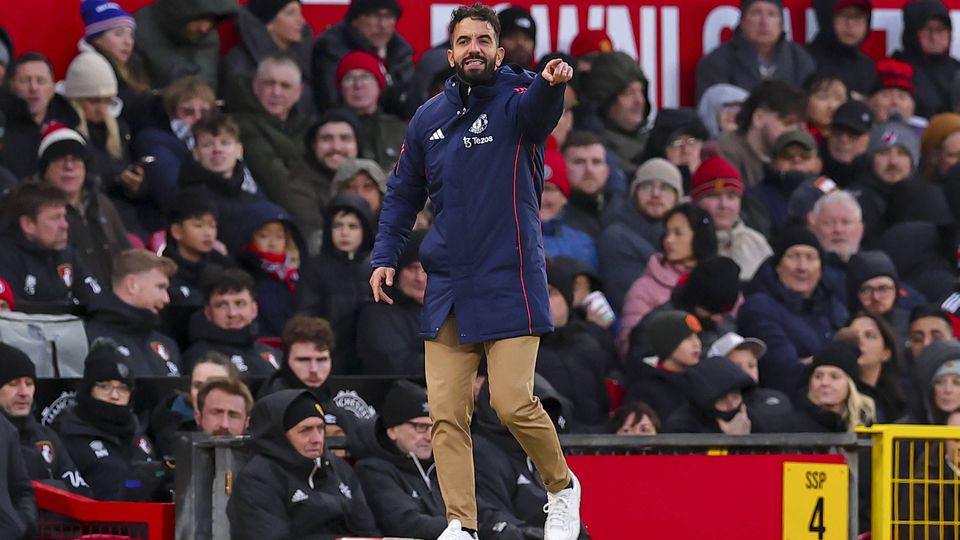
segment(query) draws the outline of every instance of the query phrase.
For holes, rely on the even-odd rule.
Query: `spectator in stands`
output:
[[[29,178],[37,173],[38,161],[37,149],[40,145],[42,128],[49,122],[58,122],[72,128],[79,124],[79,116],[66,98],[56,93],[53,65],[47,57],[37,52],[28,52],[21,55],[10,65],[6,79],[6,88],[0,94],[0,108],[6,116],[6,122],[3,145],[0,149],[0,162],[10,169],[18,179]]]
[[[305,111],[314,111],[313,93],[309,86],[312,80],[313,29],[303,16],[301,2],[297,0],[254,0],[241,7],[238,11],[236,22],[237,42],[222,59],[220,88],[235,78],[252,78],[262,60],[272,55],[284,53],[295,61],[303,75],[304,91],[299,101]]]
[[[550,308],[555,332],[542,336],[537,358],[536,371],[550,383],[556,391],[572,402],[576,430],[591,432],[600,430],[611,410],[606,388],[607,366],[616,364],[613,350],[605,350],[601,343],[593,336],[585,321],[571,315],[575,306],[573,296],[573,281],[568,278],[566,269],[551,258],[547,271]]]
[[[874,60],[860,50],[869,33],[873,5],[868,1],[846,2],[842,0],[817,0],[814,5],[819,31],[807,48],[816,65],[819,73],[840,79],[854,97],[860,100],[870,93],[877,76]]]
[[[923,350],[933,343],[941,341],[952,341],[956,339],[951,325],[951,321],[946,312],[938,306],[930,304],[915,307],[910,313],[909,360],[916,362]]]
[[[362,373],[368,375],[403,375],[417,377],[424,377],[424,342],[420,336],[421,320],[420,314],[427,286],[427,275],[421,264],[419,250],[427,231],[413,231],[405,248],[398,259],[394,289],[389,295],[394,301],[393,305],[380,302],[364,304],[360,310],[357,325],[358,336],[365,336],[357,341],[357,354],[362,365]]]
[[[140,127],[151,106],[151,94],[152,86],[140,57],[133,54],[135,45],[134,37],[136,26],[134,18],[126,11],[115,3],[104,0],[82,0],[79,12],[84,22],[84,36],[78,46],[81,53],[93,50],[99,53],[108,61],[114,72],[118,85],[118,96],[124,105],[120,114],[133,131]]]
[[[857,388],[860,369],[858,365],[860,351],[856,345],[846,341],[834,341],[828,343],[814,356],[810,365],[806,370],[806,385],[797,395],[794,412],[786,421],[787,431],[792,432],[819,433],[826,432],[852,432],[856,426],[868,425],[876,421],[876,406],[873,399],[861,393]]]
[[[153,108],[150,120],[133,138],[132,147],[134,155],[140,158],[145,172],[146,195],[141,207],[156,206],[155,212],[149,216],[144,212],[140,213],[141,222],[147,230],[159,230],[165,227],[164,212],[168,211],[176,192],[177,181],[182,163],[189,159],[195,145],[192,128],[201,117],[209,113],[215,107],[216,97],[212,89],[196,77],[185,77],[172,83],[163,90],[160,96],[161,100]]]
[[[19,183],[19,179],[15,176],[13,172],[0,161],[0,196],[6,195],[10,191]],[[0,150],[2,150],[7,121],[6,116],[1,107],[0,109]],[[0,107],[2,106],[2,94],[0,94]]]
[[[570,322],[582,323],[596,341],[600,344],[604,352],[601,357],[608,360],[603,372],[610,374],[621,371],[620,363],[616,351],[611,330],[616,321],[616,316],[604,291],[604,286],[597,274],[585,263],[579,259],[566,256],[558,256],[547,259],[547,267],[552,266],[562,274],[560,290],[572,290],[568,313]]]
[[[909,423],[926,424],[935,424],[942,423],[950,413],[960,408],[960,356],[960,343],[952,339],[945,341],[937,341],[930,344],[916,359],[913,371],[914,390],[917,398]]]
[[[895,348],[901,353],[903,344],[907,343],[909,336],[909,310],[897,302],[911,293],[901,290],[897,270],[893,262],[885,252],[878,250],[873,251],[865,250],[855,254],[850,258],[846,273],[846,286],[849,312],[853,313],[862,309],[870,314],[884,319],[896,336],[894,342],[902,345]]]
[[[192,159],[185,159],[180,168],[178,182],[179,192],[176,199],[191,197],[205,198],[216,205],[217,211],[216,217],[218,237],[225,245],[233,256],[250,239],[242,234],[244,224],[248,221],[250,209],[254,204],[264,201],[264,196],[260,193],[241,159],[245,148],[241,141],[241,132],[237,123],[227,115],[213,112],[197,120],[193,127],[195,142]]]
[[[198,429],[196,418],[198,391],[211,379],[224,378],[240,382],[241,374],[228,357],[220,353],[210,351],[191,364],[188,394],[178,391],[162,398],[152,410],[147,429],[149,435],[155,446],[157,455],[163,457],[175,457],[177,442],[176,433],[180,431],[190,432]]]
[[[15,51],[12,39],[8,31],[0,25],[0,86],[3,86],[7,70],[11,63],[15,57]]]
[[[24,540],[31,538],[37,527],[37,510],[33,487],[27,472],[21,451],[17,442],[18,436],[16,428],[4,418],[0,417],[0,476],[0,483],[3,487],[3,497],[0,506],[0,534],[13,540]]]
[[[44,132],[38,151],[40,180],[63,191],[67,198],[66,216],[69,226],[69,244],[75,251],[82,266],[102,284],[110,283],[112,258],[130,246],[127,231],[117,209],[111,201],[100,189],[98,179],[90,168],[94,162],[84,137],[77,132],[58,124],[50,124]]]
[[[160,89],[185,76],[197,76],[211,88],[216,88],[218,80],[218,68],[220,49],[220,39],[215,29],[219,23],[237,13],[239,5],[231,0],[158,0],[137,11],[135,15],[137,25],[135,34],[136,52],[141,56],[153,85]]]
[[[364,423],[364,428],[356,433],[356,447],[351,443],[351,450],[357,460],[355,470],[380,529],[386,535],[437,538],[447,526],[445,508],[433,459],[431,432],[432,424],[425,389],[407,380],[397,380],[390,388],[384,400],[383,412],[372,421]]]
[[[200,431],[216,436],[239,436],[245,433],[249,424],[249,415],[254,403],[253,397],[245,384],[238,379],[222,378],[210,378],[200,389],[197,393],[196,399],[195,422]]]
[[[125,490],[125,483],[134,463],[154,460],[155,455],[152,443],[143,432],[143,427],[132,408],[132,393],[134,389],[134,377],[127,365],[128,360],[114,343],[103,341],[92,346],[84,363],[84,375],[77,394],[77,405],[60,414],[56,428],[83,477],[92,489],[94,498],[101,500],[123,500]]]
[[[805,130],[785,131],[775,142],[772,157],[771,166],[760,183],[749,190],[746,195],[762,203],[776,229],[782,228],[789,223],[789,201],[791,196],[803,182],[816,178],[821,174],[822,162],[818,155],[816,140]]]
[[[913,481],[901,483],[897,488],[897,512],[903,519],[893,532],[900,538],[930,536],[942,538],[960,535],[957,525],[958,521],[957,512],[952,502],[960,497],[957,492],[958,478],[957,472],[960,467],[960,447],[955,440],[941,440],[929,441],[921,453],[913,441],[903,441],[916,449],[915,461],[907,465],[911,468],[901,471]],[[945,426],[960,427],[960,411],[951,411],[943,422]]]
[[[903,5],[903,20],[902,49],[894,54],[893,58],[909,63],[914,69],[913,82],[916,89],[915,93],[918,115],[924,118],[930,118],[936,114],[953,110],[950,88],[960,67],[960,63],[950,55],[952,24],[950,14],[946,6],[939,0],[922,0]]]
[[[805,79],[803,88],[806,95],[805,122],[807,130],[815,137],[817,142],[822,142],[829,134],[833,116],[838,107],[848,100],[850,93],[845,83],[839,76],[818,72]]]
[[[113,292],[97,296],[90,306],[85,326],[88,340],[92,344],[105,337],[115,342],[117,350],[124,360],[132,378],[175,376],[181,376],[180,350],[174,341],[156,330],[160,322],[159,314],[169,302],[168,290],[170,277],[176,273],[176,263],[167,258],[158,256],[145,249],[132,249],[121,253],[114,259],[112,284]]]
[[[36,368],[32,360],[22,351],[9,345],[0,343],[0,411],[17,430],[24,462],[30,479],[52,484],[61,488],[65,488],[85,496],[91,496],[90,490],[60,439],[52,429],[37,422],[33,415],[33,409],[37,381]]]
[[[652,158],[665,158],[680,169],[685,189],[689,187],[690,180],[701,164],[701,152],[704,143],[710,136],[695,110],[688,108],[667,108],[659,111],[649,134],[643,156],[638,163],[643,163]]]
[[[654,255],[663,235],[662,220],[666,213],[675,207],[684,194],[682,176],[677,166],[662,158],[652,158],[639,167],[631,183],[628,199],[611,218],[611,223],[606,227],[597,240],[600,272],[612,305],[617,312],[621,312],[624,297],[632,284],[643,272],[649,259]]]
[[[764,262],[746,289],[746,299],[739,311],[737,320],[741,335],[762,339],[768,345],[768,351],[760,367],[761,385],[779,390],[789,395],[802,384],[804,360],[820,350],[845,323],[848,315],[845,305],[826,284],[823,278],[824,257],[822,248],[816,237],[808,230],[797,227],[783,231],[774,246],[774,254]]]
[[[895,112],[912,125],[915,129],[922,130],[924,123],[914,126],[914,114],[916,109],[915,88],[913,80],[915,70],[910,64],[892,59],[883,59],[876,64],[878,79],[868,100],[868,104],[875,116],[875,122],[887,122]]]
[[[541,227],[545,254],[549,257],[568,256],[581,259],[594,270],[598,268],[597,249],[593,239],[587,233],[566,224],[564,211],[571,193],[566,166],[561,153],[555,150],[546,150],[544,157],[544,182],[540,208]]]
[[[258,393],[258,399],[281,390],[294,389],[308,389],[323,402],[329,405],[329,389],[324,386],[332,370],[332,353],[335,348],[335,336],[328,322],[324,319],[302,315],[296,315],[289,320],[282,334],[282,362],[279,369],[268,378],[261,386]]]
[[[724,83],[720,83],[709,87],[699,99],[697,108],[698,114],[709,134],[711,140],[719,139],[723,133],[737,131],[737,116],[742,105],[750,94],[740,87]]]
[[[892,328],[882,316],[863,311],[853,314],[847,329],[857,341],[860,352],[858,362],[860,369],[860,375],[857,381],[860,392],[872,398],[876,406],[876,421],[880,423],[896,423],[907,413],[906,398],[900,380],[901,353],[898,339]]]
[[[7,199],[6,217],[10,220],[0,242],[0,276],[7,284],[21,310],[34,303],[42,308],[61,309],[87,303],[92,295],[99,294],[102,286],[85,269],[68,241],[67,200],[63,192],[51,185],[24,181]]]
[[[619,435],[654,435],[661,431],[661,423],[656,414],[650,406],[642,402],[629,402],[622,405],[612,412],[610,419],[610,432]]]
[[[943,182],[944,188],[952,194],[956,193],[956,188],[949,190],[956,183],[949,181],[949,172],[954,165],[960,161],[960,114],[952,112],[946,112],[932,116],[928,125],[921,135],[921,155],[922,175],[929,180]],[[951,210],[956,209],[955,201],[956,195],[951,198]]]
[[[569,55],[576,59],[576,66],[575,73],[586,74],[591,71],[593,61],[599,54],[613,51],[614,49],[612,41],[608,34],[603,30],[582,29],[573,39],[570,43]]]
[[[266,378],[280,367],[282,358],[272,347],[256,342],[258,305],[254,292],[255,284],[250,275],[240,269],[230,268],[209,276],[204,295],[206,300],[202,310],[194,313],[190,320],[189,337],[190,346],[184,353],[184,366],[187,370],[211,351],[226,355],[241,374],[252,378]]]
[[[735,364],[724,357],[708,357],[701,361],[687,372],[689,383],[689,401],[678,408],[667,419],[663,428],[667,433],[722,433],[730,435],[742,435],[764,431],[745,401],[745,392],[755,386],[756,382]]]
[[[321,537],[380,536],[362,488],[351,468],[346,462],[326,451],[324,437],[324,410],[316,397],[306,390],[284,390],[260,399],[254,407],[251,416],[251,459],[237,472],[233,492],[226,508],[233,537],[238,539],[294,538]]]
[[[356,354],[358,315],[361,306],[372,298],[368,283],[371,272],[369,256],[374,240],[373,223],[369,206],[363,198],[353,193],[343,193],[336,196],[324,210],[325,220],[320,254],[309,261],[305,267],[297,299],[297,310],[302,313],[323,318],[329,321],[338,340],[338,346],[333,356],[336,373],[357,374],[361,371]]]
[[[742,200],[744,195],[744,185],[737,170],[727,161],[721,157],[714,157],[705,161],[693,176],[690,195],[694,203],[709,213],[716,230],[718,255],[730,258],[739,265],[741,281],[750,281],[760,265],[773,251],[762,234],[745,224],[741,217]]]
[[[657,313],[645,327],[647,338],[655,357],[656,363],[652,365],[645,362],[637,362],[632,373],[628,373],[628,384],[625,397],[627,401],[638,400],[647,403],[653,408],[659,418],[667,418],[687,400],[688,380],[685,374],[700,361],[702,346],[698,335],[702,329],[699,320],[694,315],[681,311],[662,311]]]
[[[566,139],[562,151],[571,192],[565,211],[564,219],[569,226],[587,233],[592,238],[596,238],[610,221],[612,216],[622,203],[621,197],[607,190],[607,184],[610,171],[605,157],[606,151],[601,140],[593,133],[582,131],[570,133]]]
[[[648,97],[648,81],[636,60],[624,53],[617,51],[599,54],[593,61],[590,76],[582,79],[583,99],[591,103],[604,126],[602,142],[616,158],[616,165],[623,170],[628,178],[633,176],[644,150],[648,134],[647,122],[651,109]]]
[[[697,99],[704,94],[706,89],[717,83],[729,83],[751,91],[765,80],[774,79],[798,87],[816,70],[816,63],[804,47],[787,39],[784,29],[783,3],[779,0],[746,0],[741,3],[741,18],[732,38],[701,58],[697,63],[696,76]]]
[[[255,292],[261,307],[258,320],[261,335],[270,336],[279,335],[287,321],[295,312],[295,296],[300,278],[301,254],[306,252],[299,236],[288,215],[279,207],[267,201],[260,201],[246,208],[246,222],[240,225],[238,238],[245,238],[246,242],[239,247],[235,253],[240,267],[250,273],[256,283]]]
[[[305,165],[291,173],[286,189],[273,201],[288,211],[310,247],[311,254],[316,254],[312,240],[318,235],[322,235],[324,216],[319,212],[330,202],[334,175],[342,164],[358,157],[360,144],[359,135],[359,121],[352,112],[342,109],[334,109],[325,112],[320,118],[307,132],[305,155]]]
[[[395,115],[383,112],[380,103],[380,97],[386,89],[387,82],[379,60],[375,55],[361,51],[352,51],[345,56],[336,64],[336,78],[339,101],[342,106],[358,116],[358,138],[364,142],[359,153],[360,157],[373,160],[385,169],[390,169],[398,159],[406,128],[406,121]]]
[[[870,134],[874,121],[873,113],[868,105],[859,100],[849,100],[838,108],[834,113],[830,131],[825,142],[821,143],[819,152],[823,162],[823,173],[842,187],[848,187],[856,182],[862,175],[864,169],[868,168],[866,153],[869,146]]]
[[[385,112],[406,116],[408,93],[412,90],[413,78],[413,48],[396,30],[396,24],[402,13],[402,9],[398,0],[352,0],[344,20],[326,30],[316,41],[314,46],[313,61],[315,100],[318,109],[323,110],[335,105],[339,85],[336,74],[336,67],[340,60],[353,51],[361,51],[374,55],[383,66],[383,70],[389,79],[385,89],[381,94]]]
[[[772,158],[775,141],[783,132],[801,128],[801,122],[804,115],[804,101],[803,94],[795,88],[782,81],[774,79],[762,82],[756,86],[742,106],[737,117],[738,131],[724,133],[718,140],[722,155],[740,171],[741,178],[747,187],[756,186],[762,179],[765,172],[765,164]],[[770,4],[767,0],[754,0],[751,5]]]
[[[510,64],[515,64],[525,69],[532,69],[534,65],[534,53],[537,31],[536,23],[528,10],[520,7],[511,6],[502,10],[498,14],[501,29],[500,36],[500,46],[505,50],[503,65]]]
[[[373,160],[359,158],[344,162],[338,169],[333,179],[330,193],[331,197],[347,192],[355,193],[363,198],[370,207],[373,218],[372,224],[375,230],[377,226],[380,210],[385,196],[387,185],[387,175],[381,167]]]
[[[700,262],[717,254],[717,239],[713,222],[708,212],[687,202],[667,212],[664,218],[664,234],[660,245],[661,251],[650,258],[644,272],[631,286],[624,300],[617,345],[622,357],[626,352],[631,330],[651,311],[668,300],[671,292],[682,276],[690,271]]]
[[[251,85],[249,79],[238,79],[229,84],[226,93],[226,109],[233,117],[240,128],[241,140],[244,146],[244,158],[264,194],[271,199],[285,189],[291,173],[304,165],[303,144],[311,119],[299,101],[303,91],[302,76],[298,63],[287,56],[277,54],[268,56],[260,62]]]
[[[825,277],[832,286],[835,293],[844,295],[844,304],[848,303],[850,299],[846,297],[846,274],[849,261],[860,249],[864,228],[862,211],[856,198],[848,191],[837,190],[823,195],[816,202],[806,219],[808,228],[814,233],[825,252]]]

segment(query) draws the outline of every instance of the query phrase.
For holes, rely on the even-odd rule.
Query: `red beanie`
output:
[[[608,35],[604,30],[583,30],[577,34],[571,43],[570,48],[570,56],[577,57],[596,52],[605,53],[613,51],[612,41]]]
[[[340,88],[344,76],[351,70],[358,69],[366,71],[374,75],[378,83],[380,91],[383,92],[386,86],[386,80],[383,65],[377,57],[367,52],[355,50],[342,57],[338,63],[335,72],[337,87]]]
[[[565,197],[569,198],[570,194],[570,187],[566,169],[566,165],[562,155],[558,150],[546,150],[544,154],[544,181],[557,187],[563,193]]]
[[[888,58],[876,62],[877,81],[873,89],[873,93],[886,89],[894,88],[898,88],[906,91],[912,95],[915,93],[915,87],[912,81],[914,74],[913,66],[908,63],[893,59]]]
[[[705,196],[714,193],[718,194],[727,189],[732,189],[742,194],[744,190],[744,185],[737,169],[721,157],[713,157],[701,163],[691,180],[691,196],[695,203]]]
[[[14,295],[7,281],[0,277],[0,300],[6,301],[11,311],[15,309]]]

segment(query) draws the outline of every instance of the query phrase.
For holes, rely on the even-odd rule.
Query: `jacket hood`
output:
[[[919,45],[918,32],[929,20],[936,18],[944,22],[948,29],[952,27],[949,12],[940,0],[916,0],[906,4],[902,10],[904,23],[902,37],[902,48],[907,57],[914,58],[921,58],[926,56]]]
[[[236,24],[238,37],[238,45],[247,51],[250,57],[258,64],[263,59],[272,54],[281,52],[267,29],[266,24],[256,17],[245,7],[241,7],[237,12]],[[294,56],[301,67],[309,68],[313,42],[313,29],[307,22],[302,29],[300,42],[292,45],[285,53]]]
[[[682,134],[688,134],[704,142],[710,137],[707,129],[694,109],[684,107],[663,109],[659,111],[650,132],[641,162],[657,157],[665,157],[666,146],[670,143],[672,139]]]
[[[744,390],[754,387],[755,383],[749,375],[727,358],[717,356],[704,359],[688,371],[687,375],[689,382],[689,396],[694,405],[702,411],[713,415],[720,414],[714,407],[715,402],[730,392],[737,390]]]
[[[363,232],[363,240],[358,253],[368,253],[372,250],[374,238],[372,213],[366,200],[354,193],[344,192],[334,197],[327,206],[324,212],[323,242],[321,252],[328,255],[335,255],[335,250],[332,239],[332,224],[334,216],[343,210],[358,216]]]
[[[266,200],[259,200],[250,203],[244,207],[245,219],[239,225],[236,237],[242,243],[237,246],[227,246],[232,253],[250,241],[254,232],[270,222],[279,221],[285,225],[288,233],[293,235],[293,239],[302,255],[306,253],[302,239],[289,214],[281,207]]]
[[[256,338],[255,331],[256,322],[241,329],[227,329],[219,327],[205,317],[202,309],[198,309],[192,314],[189,324],[188,334],[190,343],[203,341],[233,346],[243,348],[253,347]]]
[[[851,47],[841,44],[834,30],[834,20],[837,5],[846,2],[846,0],[813,0],[813,6],[818,24],[818,33],[814,39],[814,42],[831,51],[849,54],[855,54],[859,52],[859,48],[865,40],[866,36],[855,47]],[[868,1],[867,16],[867,21],[871,20],[872,12],[872,5]]]
[[[211,18],[217,23],[226,18],[235,15],[238,10],[238,3],[234,0],[159,0],[143,9],[153,11],[156,21],[168,38],[183,44],[191,43],[183,33],[184,26],[190,21],[203,18]],[[136,17],[139,24],[141,17]]]
[[[935,342],[926,347],[915,361],[913,372],[914,383],[916,392],[921,396],[920,404],[924,416],[923,420],[934,424],[937,420],[933,407],[933,377],[937,370],[947,361],[960,359],[960,342],[952,340]]]
[[[251,447],[255,454],[261,455],[287,466],[296,471],[308,471],[321,465],[314,460],[303,456],[292,447],[283,428],[283,419],[287,409],[295,399],[304,393],[314,398],[307,390],[282,390],[258,399],[251,413],[250,432],[252,438]],[[317,458],[321,460],[326,458]]]
[[[719,137],[721,133],[717,118],[725,104],[742,103],[748,98],[749,92],[741,87],[725,83],[711,85],[703,94],[698,105],[698,115],[710,134],[712,140]]]
[[[92,298],[88,311],[89,319],[116,329],[124,333],[145,336],[157,328],[160,322],[160,316],[148,310],[135,307],[124,302],[111,292],[105,292]]]

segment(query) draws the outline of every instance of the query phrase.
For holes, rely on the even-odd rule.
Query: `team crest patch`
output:
[[[57,266],[57,271],[62,280],[67,287],[72,287],[73,281],[73,268],[72,264],[66,263]]]
[[[280,367],[276,357],[273,353],[266,351],[261,352],[261,357],[276,369]]]
[[[148,455],[152,453],[152,447],[149,441],[144,437],[140,437],[137,441],[137,447],[141,449],[144,453]]]
[[[468,131],[474,134],[480,134],[487,128],[488,124],[488,119],[486,113],[482,113],[474,122],[470,127]]]
[[[372,419],[376,414],[375,409],[371,406],[354,390],[340,390],[333,399],[334,404],[339,408],[343,410],[351,413],[358,418],[363,419]]]
[[[53,464],[55,457],[55,449],[50,441],[42,440],[44,441],[38,441],[34,444],[43,459],[47,464]]]
[[[108,451],[101,440],[94,440],[89,443],[89,447],[93,450],[96,458],[101,459],[110,455]]]
[[[164,360],[166,361],[170,360],[170,354],[167,348],[162,343],[155,341],[151,341],[150,344],[151,349]]]

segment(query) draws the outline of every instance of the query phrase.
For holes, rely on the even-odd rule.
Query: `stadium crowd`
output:
[[[163,473],[181,430],[252,437],[252,458],[239,473],[227,511],[235,538],[332,538],[343,535],[436,538],[447,524],[432,458],[430,413],[426,398],[420,313],[428,280],[417,249],[431,230],[433,206],[427,203],[398,262],[392,305],[373,302],[368,281],[378,218],[410,119],[427,99],[457,99],[445,42],[418,57],[395,26],[403,11],[397,0],[352,0],[344,20],[315,35],[296,0],[157,0],[133,14],[105,0],[81,1],[85,33],[61,82],[44,54],[20,50],[0,28],[0,218],[0,311],[78,316],[89,346],[74,404],[48,425],[34,419],[38,368],[24,351],[0,343],[0,463],[10,497],[0,499],[0,537],[20,538],[37,518],[24,478],[44,480],[101,500],[169,500],[172,485]],[[843,432],[876,422],[943,424],[960,408],[960,293],[956,293],[960,192],[960,62],[950,56],[952,21],[941,0],[912,0],[903,7],[902,47],[878,62],[860,51],[871,23],[871,0],[813,0],[820,31],[807,46],[786,40],[780,0],[744,0],[734,36],[698,61],[695,108],[651,109],[647,76],[600,30],[583,30],[566,50],[534,58],[537,24],[527,10],[512,6],[498,13],[506,68],[540,72],[548,60],[560,57],[575,67],[560,120],[538,155],[542,230],[554,331],[541,337],[535,391],[561,433],[704,433]],[[523,451],[497,418],[482,374],[475,383],[475,448],[481,539],[543,539],[545,486]],[[336,401],[326,384],[332,374],[396,377],[374,418]],[[146,409],[133,409],[138,380],[160,377],[189,379],[189,391],[160,396]],[[238,41],[222,58],[216,26],[231,19]],[[327,450],[324,436],[346,434],[347,454]]]

